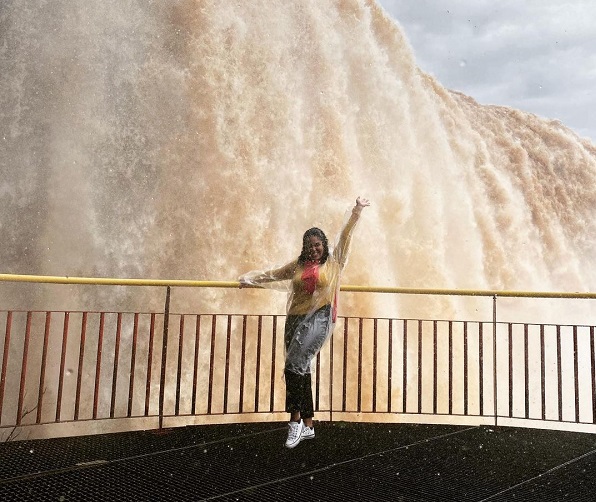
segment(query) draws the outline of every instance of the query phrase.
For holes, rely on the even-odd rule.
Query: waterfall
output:
[[[596,147],[560,123],[506,107],[480,105],[471,98],[446,88],[418,68],[403,31],[373,0],[274,0],[243,2],[106,0],[96,4],[81,0],[4,0],[0,9],[0,129],[1,262],[5,273],[216,280],[234,280],[245,271],[286,262],[298,255],[303,231],[317,225],[333,237],[357,194],[374,202],[357,229],[343,283],[405,287],[596,291],[595,255]],[[284,300],[258,291],[192,292],[176,292],[177,308],[199,311],[283,311]],[[438,312],[458,313],[477,308],[461,301],[383,298],[346,295],[342,307],[359,315]],[[104,295],[91,287],[57,308],[75,307],[84,300],[118,308],[140,301],[146,309],[162,300],[123,289]],[[2,287],[3,305],[26,308],[51,303],[55,297],[39,290]]]

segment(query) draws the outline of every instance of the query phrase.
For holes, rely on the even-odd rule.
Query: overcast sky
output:
[[[434,76],[445,87],[463,92],[483,104],[505,105],[548,118],[557,119],[580,135],[589,138],[596,144],[596,0],[505,0],[497,1],[477,0],[377,0],[383,7],[403,28],[412,47],[419,67]]]

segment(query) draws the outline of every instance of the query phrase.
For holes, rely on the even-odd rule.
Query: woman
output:
[[[346,263],[352,232],[364,207],[370,206],[369,200],[358,197],[350,216],[339,236],[336,246],[330,254],[327,238],[322,230],[315,228],[308,229],[303,236],[302,252],[298,258],[280,268],[261,273],[253,272],[240,277],[240,287],[287,280],[291,281],[291,286],[285,328],[285,339],[286,359],[284,372],[286,384],[286,411],[290,413],[289,429],[286,447],[293,448],[303,440],[315,438],[313,420],[314,412],[311,379],[311,362],[333,330],[337,312],[337,297],[341,272]]]

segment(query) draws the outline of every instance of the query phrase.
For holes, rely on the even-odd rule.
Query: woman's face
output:
[[[324,248],[323,243],[320,238],[313,235],[308,238],[308,244],[307,248],[309,259],[316,262],[320,261],[322,257],[324,252]]]

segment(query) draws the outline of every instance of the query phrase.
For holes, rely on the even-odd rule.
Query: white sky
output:
[[[557,119],[583,137],[589,137],[596,145],[596,0],[503,0],[499,1],[475,0],[378,0],[385,10],[401,25],[413,49],[418,66],[424,71],[433,75],[444,87],[462,92],[483,104],[505,105],[551,119]]]

